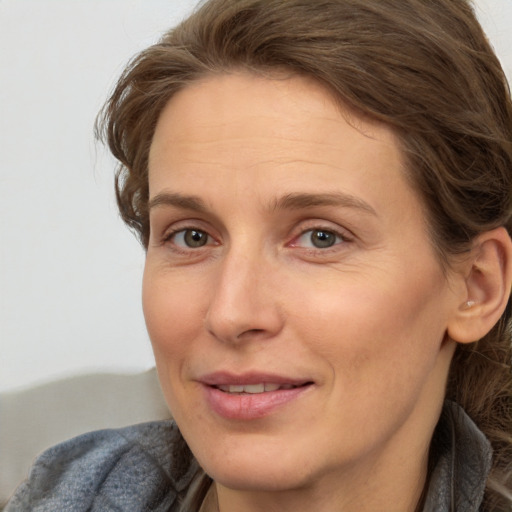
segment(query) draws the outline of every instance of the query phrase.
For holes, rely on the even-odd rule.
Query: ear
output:
[[[465,300],[461,301],[448,326],[448,334],[452,340],[461,343],[470,343],[478,340],[487,334],[497,322],[505,310],[510,294],[512,282],[512,242],[505,228],[501,227],[481,234],[475,239],[469,260],[464,261],[465,273]]]

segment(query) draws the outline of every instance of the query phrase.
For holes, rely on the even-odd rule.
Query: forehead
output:
[[[255,153],[264,146],[269,157],[286,157],[286,150],[300,158],[304,155],[314,159],[316,153],[322,153],[325,148],[339,148],[339,154],[349,147],[360,154],[362,161],[369,152],[380,158],[384,151],[395,160],[395,167],[401,167],[402,159],[395,136],[389,128],[381,124],[365,120],[340,106],[326,88],[312,79],[296,76],[288,78],[266,78],[246,73],[211,75],[189,85],[173,96],[160,115],[150,149],[149,162],[150,169],[162,164],[163,158],[167,166],[184,155],[184,151],[202,153],[209,152],[213,160],[227,151],[232,152],[233,147],[246,150],[244,168],[251,157],[264,157]]]
[[[174,94],[160,115],[153,141],[159,138],[159,128],[165,118],[168,125],[174,120],[179,121],[172,136],[177,141],[190,137],[189,128],[193,129],[196,136],[201,127],[207,129],[212,120],[215,125],[231,123],[227,128],[243,125],[245,130],[252,128],[256,136],[261,128],[268,134],[268,122],[279,122],[273,127],[277,130],[281,124],[302,124],[307,117],[311,121],[320,118],[326,126],[326,132],[330,123],[339,123],[341,116],[356,129],[370,137],[375,134],[381,137],[393,138],[391,131],[388,127],[375,121],[365,120],[335,98],[328,88],[312,78],[294,75],[289,76],[281,75],[267,77],[247,72],[235,72],[222,74],[208,75],[189,84]],[[309,135],[313,140],[325,138],[325,134],[312,129]]]
[[[258,193],[264,196],[301,192],[329,193],[340,192],[359,197],[377,210],[394,197],[396,201],[405,201],[404,195],[414,195],[404,178],[402,154],[393,131],[384,125],[363,119],[344,109],[321,84],[303,77],[271,79],[244,73],[210,76],[192,84],[177,93],[168,103],[159,118],[150,150],[149,167],[150,197],[165,190],[189,193],[192,186],[212,196],[213,190],[219,198],[232,194]],[[221,193],[218,186],[223,179],[226,183]]]

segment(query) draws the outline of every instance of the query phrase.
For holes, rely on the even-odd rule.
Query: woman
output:
[[[161,384],[176,424],[157,423],[85,435],[44,454],[6,510],[171,510],[211,512],[290,510],[341,511],[444,511],[509,510],[511,502],[511,405],[509,300],[512,277],[511,207],[512,107],[505,77],[467,0],[212,0],[130,63],[105,108],[99,125],[120,165],[116,186],[122,218],[137,232],[147,252],[142,301]]]

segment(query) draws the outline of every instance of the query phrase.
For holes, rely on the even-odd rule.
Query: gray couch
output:
[[[14,490],[26,476],[35,457],[50,446],[85,432],[106,428],[114,428],[153,420],[168,419],[170,415],[160,390],[155,369],[143,373],[128,375],[104,374],[94,374],[79,376],[50,383],[18,392],[0,394],[0,510]]]

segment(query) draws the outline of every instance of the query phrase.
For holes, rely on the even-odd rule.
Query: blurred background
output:
[[[0,392],[17,390],[53,380],[91,372],[127,372],[144,370],[153,366],[150,345],[145,331],[140,301],[144,251],[118,218],[113,193],[113,161],[93,137],[93,120],[125,63],[138,51],[155,41],[165,29],[180,21],[197,3],[193,0],[0,0]],[[512,74],[512,0],[475,0],[478,14],[511,80]]]

